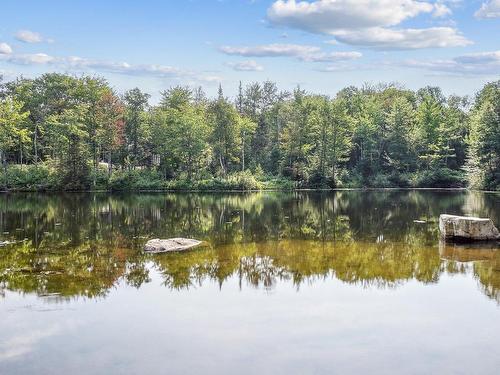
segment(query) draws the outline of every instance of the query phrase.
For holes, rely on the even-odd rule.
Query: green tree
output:
[[[85,121],[87,117],[88,106],[80,105],[74,108],[65,110],[60,114],[52,114],[47,120],[47,132],[56,151],[57,161],[57,168],[60,178],[60,185],[64,188],[70,190],[76,190],[87,189],[90,185],[90,168],[89,161],[90,153],[88,141],[88,133]]]
[[[120,99],[110,91],[106,91],[101,97],[96,106],[95,116],[95,120],[99,125],[97,129],[96,142],[100,150],[106,155],[108,166],[108,175],[111,176],[112,170],[112,154],[123,144],[124,132],[124,115],[125,109]]]
[[[246,171],[246,164],[245,164],[248,146],[253,137],[257,126],[255,122],[248,118],[240,115],[238,118],[239,123],[237,128],[240,130],[241,148],[241,167],[242,171]]]
[[[240,124],[238,120],[238,114],[236,110],[223,95],[222,87],[219,88],[218,98],[212,102],[209,108],[209,119],[211,126],[211,134],[210,138],[213,149],[215,162],[222,175],[225,176],[235,164],[239,162],[238,148],[240,132],[238,128]]]
[[[415,157],[412,151],[412,144],[411,135],[414,130],[414,123],[415,113],[412,105],[405,97],[401,97],[395,99],[387,116],[388,133],[387,140],[387,150],[389,163],[394,170],[398,172],[409,172],[413,167]]]
[[[496,81],[485,86],[481,92],[477,96],[471,119],[471,125],[469,141],[470,149],[469,149],[467,166],[470,183],[473,187],[487,189],[500,189],[500,81]]]
[[[4,188],[7,188],[8,185],[6,169],[7,171],[7,152],[12,148],[21,143],[21,148],[23,142],[27,137],[27,133],[25,129],[22,129],[22,126],[26,121],[29,115],[29,112],[24,112],[22,103],[17,102],[8,96],[6,99],[0,99],[0,159],[3,167],[4,175]]]
[[[126,108],[125,113],[125,130],[127,153],[130,153],[132,167],[134,168],[139,165],[141,157],[140,158],[139,148],[141,140],[140,137],[142,129],[140,128],[144,125],[145,116],[144,114],[148,104],[149,94],[144,93],[137,87],[126,92],[124,96],[124,100]]]

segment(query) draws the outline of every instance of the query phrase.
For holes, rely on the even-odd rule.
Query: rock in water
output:
[[[467,241],[476,241],[495,240],[500,239],[500,234],[498,230],[490,219],[482,218],[457,216],[442,214],[439,219],[439,228],[442,236],[448,239],[453,239]]]
[[[154,239],[147,242],[144,247],[144,251],[151,253],[175,252],[179,251],[183,251],[194,248],[200,246],[203,242],[196,240],[192,239],[180,238],[173,238],[171,239]]]

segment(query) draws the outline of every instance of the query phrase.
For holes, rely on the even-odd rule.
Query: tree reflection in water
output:
[[[121,195],[99,194],[10,194],[1,196],[0,223],[2,240],[16,243],[0,248],[0,289],[49,296],[56,301],[79,296],[91,298],[106,296],[111,288],[122,282],[138,288],[149,281],[151,269],[156,269],[162,276],[166,287],[180,289],[214,280],[222,286],[229,278],[238,277],[241,286],[248,285],[270,289],[280,281],[292,282],[298,289],[302,283],[331,278],[366,287],[395,287],[409,280],[417,280],[424,283],[436,283],[442,273],[472,273],[479,283],[482,291],[491,298],[500,301],[500,258],[497,249],[465,249],[439,244],[436,220],[440,213],[471,214],[492,217],[498,224],[500,217],[499,199],[497,195],[460,191],[341,191],[325,193],[182,194],[139,194]],[[166,238],[175,236],[191,237],[209,241],[209,248],[183,253],[147,256],[140,250],[147,238]],[[414,220],[424,220],[427,224],[417,224]]]

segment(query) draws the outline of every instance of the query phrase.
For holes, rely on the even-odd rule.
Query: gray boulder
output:
[[[447,239],[453,239],[467,241],[475,241],[498,240],[500,239],[500,234],[498,230],[494,225],[491,219],[450,215],[442,214],[439,219],[439,228],[442,236]]]
[[[188,250],[199,246],[203,244],[203,242],[196,240],[192,239],[180,238],[174,238],[170,239],[153,239],[147,242],[144,247],[144,251],[150,253],[178,252]]]

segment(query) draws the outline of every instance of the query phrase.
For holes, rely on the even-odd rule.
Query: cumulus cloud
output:
[[[354,65],[350,64],[340,63],[341,64],[329,65],[319,68],[318,71],[327,73],[344,72],[352,71],[367,70],[373,69],[372,65],[368,65],[360,64]]]
[[[317,0],[312,2],[291,0],[279,0],[274,2],[268,10],[268,19],[275,24],[297,28],[312,32],[327,34],[339,29],[351,29],[386,26],[394,26],[409,18],[415,17],[421,13],[430,13],[435,9],[431,3],[411,0]]]
[[[450,59],[426,60],[407,60],[400,64],[406,67],[427,69],[432,71],[441,72],[457,75],[467,75],[471,76],[480,75],[495,75],[500,74],[500,51],[491,51],[485,52],[467,54]]]
[[[28,30],[20,30],[15,34],[15,38],[20,41],[27,43],[35,43],[48,42],[50,43],[54,41],[51,39],[45,38],[40,34],[39,33]]]
[[[481,19],[488,19],[499,18],[500,16],[500,0],[491,0],[484,2],[479,10],[475,12],[475,17]]]
[[[410,49],[456,47],[461,47],[473,44],[454,28],[446,27],[434,27],[423,29],[399,29],[377,28],[371,28],[354,31],[344,30],[335,32],[335,37],[340,42],[353,45],[366,46],[376,49],[390,50],[391,49]]]
[[[452,12],[450,8],[446,5],[443,3],[439,2],[435,4],[434,5],[433,17],[445,17],[452,14]]]
[[[228,46],[223,46],[219,48],[220,51],[229,55],[236,55],[248,57],[284,57],[282,56],[297,57],[319,52],[321,48],[313,46],[290,44],[267,44],[269,45],[247,46],[238,47]]]
[[[349,51],[347,52],[340,52],[320,53],[309,56],[304,57],[304,61],[319,62],[325,62],[346,61],[358,59],[362,57],[362,53],[354,51]]]
[[[44,64],[52,63],[56,61],[55,57],[42,53],[37,53],[35,54],[16,54],[8,56],[5,60],[11,63],[23,65]]]
[[[274,2],[268,10],[267,17],[270,22],[275,25],[295,28],[313,33],[331,35],[335,36],[339,42],[381,49],[407,49],[461,46],[471,43],[455,29],[450,28],[397,29],[394,27],[405,21],[422,14],[429,14],[435,17],[444,17],[451,14],[451,9],[442,1],[435,2],[411,0],[316,0],[311,2],[296,0],[279,0]]]
[[[11,54],[12,52],[12,48],[6,43],[0,43],[0,54],[6,54],[4,55]]]
[[[150,76],[163,78],[168,77],[176,79],[190,80],[194,82],[213,82],[220,81],[221,77],[184,70],[172,66],[152,64],[130,64],[126,62],[119,62],[103,60],[90,59],[76,56],[62,57],[51,56],[44,53],[37,53],[35,54],[18,54],[0,55],[0,61],[5,61],[9,63],[21,65],[48,65],[60,68],[65,70],[80,71],[93,70],[110,73],[143,76]]]
[[[253,71],[255,72],[264,70],[263,66],[257,63],[256,61],[252,60],[245,60],[247,61],[237,62],[230,62],[226,64],[231,67],[235,70],[238,71]]]
[[[223,46],[219,48],[220,51],[229,55],[236,55],[246,57],[292,57],[302,61],[313,62],[326,62],[357,59],[363,56],[361,53],[356,51],[340,52],[323,52],[319,47],[307,45],[287,44],[267,44],[269,45],[245,46]]]

